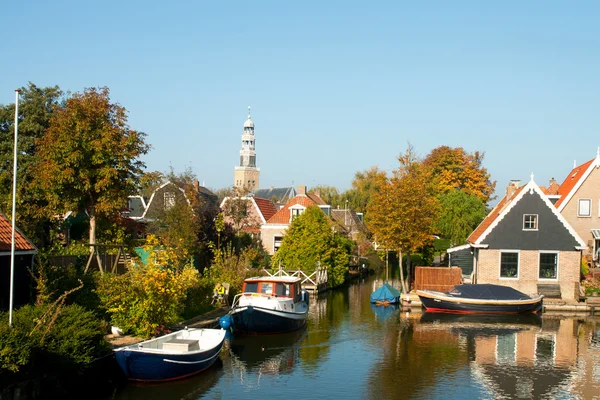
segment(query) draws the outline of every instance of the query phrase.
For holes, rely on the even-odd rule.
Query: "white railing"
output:
[[[280,267],[276,272],[272,274],[265,269],[264,271],[270,276],[286,276],[299,277],[304,280],[301,281],[302,285],[314,285],[316,289],[322,285],[326,285],[328,280],[328,272],[326,267],[322,267],[318,266],[315,271],[308,275],[302,270],[288,271]]]

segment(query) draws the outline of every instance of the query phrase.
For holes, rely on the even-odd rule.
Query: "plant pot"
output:
[[[123,331],[122,329],[116,326],[112,326],[111,329],[112,334],[116,336],[122,336],[124,332]]]

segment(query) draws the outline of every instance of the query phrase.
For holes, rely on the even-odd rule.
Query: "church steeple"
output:
[[[240,165],[235,167],[234,176],[234,187],[244,187],[249,190],[252,191],[259,188],[259,177],[260,169],[256,167],[256,153],[255,146],[254,123],[251,118],[250,107],[248,107],[248,117],[243,126],[242,140],[242,144],[240,152]]]

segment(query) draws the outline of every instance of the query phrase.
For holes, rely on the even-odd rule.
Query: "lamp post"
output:
[[[18,113],[19,89],[15,89],[15,115],[14,146],[13,175],[12,209],[12,215],[11,250],[10,288],[9,309],[9,326],[12,327],[12,321],[14,281],[14,264],[15,242],[15,231],[16,209],[16,193],[17,171],[18,136]]]

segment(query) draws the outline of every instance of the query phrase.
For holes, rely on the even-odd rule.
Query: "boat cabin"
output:
[[[276,297],[291,298],[296,302],[301,301],[301,279],[294,277],[255,277],[246,279],[243,284],[242,293],[244,296],[263,295]]]

